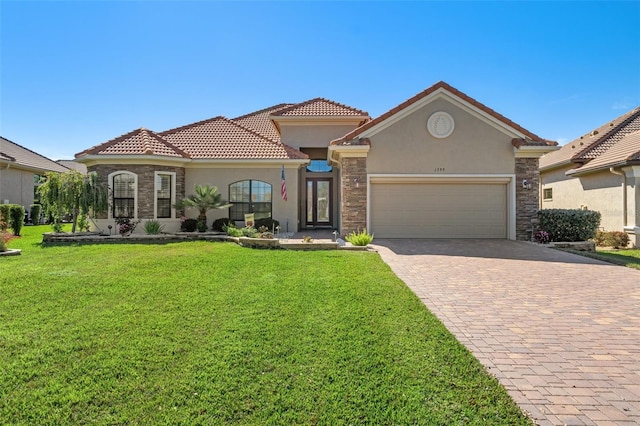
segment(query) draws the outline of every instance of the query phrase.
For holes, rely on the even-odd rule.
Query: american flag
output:
[[[287,201],[287,193],[286,186],[285,175],[284,166],[282,166],[281,177],[281,195],[283,200],[286,201]]]

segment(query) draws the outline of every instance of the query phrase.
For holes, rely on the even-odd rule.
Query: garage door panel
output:
[[[506,184],[470,184],[414,183],[410,184],[374,183],[371,187],[371,230],[377,237],[385,238],[507,238],[507,193]]]

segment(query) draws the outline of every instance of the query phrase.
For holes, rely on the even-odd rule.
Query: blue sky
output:
[[[140,127],[160,131],[220,115],[230,118],[282,102],[298,102],[317,97],[324,97],[365,110],[374,118],[441,79],[538,135],[564,143],[640,105],[640,1],[615,2],[443,2],[331,2],[99,1],[46,2],[0,0],[0,135],[53,159],[71,159],[75,153]]]

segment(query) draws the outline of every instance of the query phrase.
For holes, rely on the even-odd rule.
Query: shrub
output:
[[[23,206],[19,205],[10,205],[9,220],[9,227],[12,229],[15,236],[19,236],[22,228],[24,224],[25,210]]]
[[[199,232],[203,232],[207,231],[207,229],[206,220],[197,220],[196,227]]]
[[[136,227],[140,222],[140,220],[133,221],[129,218],[116,218],[115,221],[118,231],[122,235],[124,235],[133,233]]]
[[[181,224],[181,231],[184,232],[194,232],[196,231],[197,223],[197,219],[185,219]]]
[[[220,218],[213,221],[211,228],[212,231],[223,232],[225,231],[224,227],[228,225],[233,222],[228,218]]]
[[[9,241],[14,238],[11,234],[5,231],[0,231],[0,252],[3,252],[8,250],[8,246],[7,246]]]
[[[594,240],[597,246],[606,247],[620,248],[624,248],[628,246],[629,242],[629,236],[627,233],[618,231],[612,231],[608,232],[602,231],[597,231]]]
[[[279,221],[272,218],[261,218],[255,220],[254,226],[256,229],[260,229],[261,227],[265,227],[270,231],[274,231],[278,226],[279,228]]]
[[[594,238],[600,223],[601,215],[599,212],[595,211],[576,209],[545,209],[538,212],[539,224],[540,228],[545,230],[549,233],[550,241],[585,241]]]
[[[534,237],[535,241],[542,244],[546,244],[550,242],[550,237],[548,233],[548,232],[542,230],[535,232]]]
[[[226,227],[225,225],[224,230],[229,236],[236,237],[247,237],[254,238],[258,236],[258,231],[252,227],[236,228],[232,221]]]
[[[3,220],[0,220],[0,231],[4,231],[4,230],[8,229],[9,225],[9,222],[8,222],[10,215],[11,204],[0,204],[0,218],[3,218]]]
[[[273,239],[274,237],[274,233],[269,229],[265,226],[262,226],[257,229],[257,234],[258,238],[267,239]]]
[[[165,226],[158,221],[156,220],[148,220],[147,222],[146,220],[144,227],[145,233],[151,235],[155,235],[159,234],[163,231],[164,227]]]
[[[88,221],[87,220],[87,216],[82,214],[78,216],[76,224],[77,227],[80,232],[87,232],[90,230],[90,226]]]
[[[366,228],[361,232],[353,231],[345,237],[346,240],[355,246],[366,246],[373,241],[373,235],[367,233]]]
[[[32,224],[37,225],[40,223],[40,217],[42,209],[42,208],[40,204],[32,204],[30,207],[30,219]]]

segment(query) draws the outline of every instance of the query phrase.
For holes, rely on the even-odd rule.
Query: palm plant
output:
[[[199,213],[198,220],[206,225],[207,221],[207,211],[214,209],[222,209],[230,207],[232,205],[227,201],[222,199],[222,194],[217,192],[217,187],[208,185],[195,185],[194,193],[176,203],[175,208],[179,209],[186,208],[193,208],[198,209]]]

